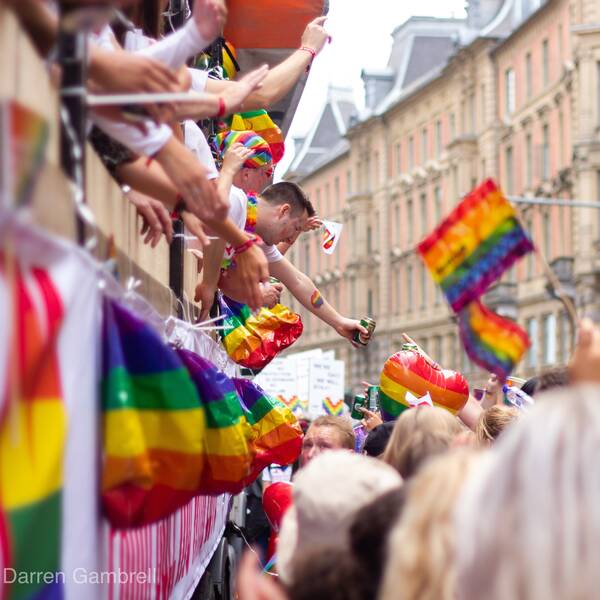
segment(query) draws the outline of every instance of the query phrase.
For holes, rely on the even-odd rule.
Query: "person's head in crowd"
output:
[[[536,394],[555,388],[569,385],[569,377],[567,367],[557,367],[543,372],[540,376],[535,376],[526,381],[520,389],[533,398]]]
[[[368,433],[363,446],[363,453],[376,458],[381,456],[384,452],[393,430],[395,422],[391,421],[376,426]]]
[[[456,505],[456,524],[461,533],[457,546],[458,596],[462,600],[504,600],[508,598],[523,600],[559,600],[597,597],[600,586],[600,521],[598,509],[600,505],[600,471],[596,465],[600,450],[600,399],[595,388],[563,388],[550,392],[499,439],[478,471],[469,480]]]
[[[333,416],[321,416],[314,420],[308,428],[303,439],[302,448],[300,458],[300,466],[302,467],[308,464],[312,459],[325,450],[345,449],[350,450],[354,450],[355,444],[355,436],[350,419],[345,417]]]
[[[406,499],[400,517],[389,536],[389,549],[379,599],[384,600],[454,600],[460,596],[456,596],[456,576],[455,563],[457,532],[454,520],[454,510],[457,499],[467,478],[479,462],[480,454],[470,450],[460,449],[436,458],[426,465],[407,485]],[[478,598],[487,600],[487,596],[483,594]]]
[[[477,424],[475,433],[477,442],[480,446],[488,446],[492,444],[505,429],[519,417],[521,413],[517,408],[501,405],[495,405],[485,410],[481,415]]]
[[[309,550],[318,546],[336,547],[349,551],[349,530],[354,516],[361,507],[388,491],[402,486],[402,479],[395,470],[381,461],[351,452],[336,450],[322,453],[299,471],[294,480],[293,493],[293,505],[284,516],[280,532],[277,551],[277,569],[283,581],[287,583],[293,580],[293,569],[297,559]]]
[[[454,439],[463,429],[456,417],[446,410],[438,407],[420,406],[404,411],[396,421],[389,441],[383,456],[383,460],[395,468],[401,475],[405,479],[413,476],[426,460],[438,454],[445,452],[451,445]]]
[[[403,507],[406,495],[406,487],[402,486],[383,494],[357,511],[350,529],[350,542],[353,555],[357,562],[362,581],[361,587],[364,598],[376,598],[381,581],[384,566],[387,562],[388,552],[388,538],[393,524],[398,520]]]

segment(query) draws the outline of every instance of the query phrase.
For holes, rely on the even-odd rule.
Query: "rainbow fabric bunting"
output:
[[[284,155],[284,138],[280,129],[273,121],[265,109],[258,109],[260,110],[234,114],[229,120],[229,129],[236,131],[253,131],[265,141],[270,146],[273,164],[277,164]]]
[[[466,352],[472,361],[488,371],[494,373],[499,377],[500,381],[504,381],[529,348],[530,342],[526,332],[514,322],[498,315],[486,307],[479,301],[474,301],[458,314],[458,320],[460,336]]]
[[[171,513],[198,492],[205,463],[205,415],[196,390],[185,367],[174,351],[163,343],[158,334],[144,322],[117,302],[106,300],[104,308],[102,384],[101,389],[104,418],[104,448],[102,482],[102,496],[105,512],[114,527],[138,526],[155,521]]]
[[[338,400],[337,402],[333,402],[330,397],[326,397],[323,401],[323,407],[327,415],[338,416],[342,415],[343,411],[344,403],[343,399]]]
[[[455,312],[459,312],[470,302],[479,298],[517,259],[533,249],[532,242],[520,224],[513,207],[492,180],[487,180],[467,196],[437,228],[419,244],[418,251],[431,273],[435,282],[440,285],[450,305]]]
[[[4,396],[0,418],[0,562],[3,568],[26,574],[43,573],[51,577],[61,568],[61,535],[63,479],[63,466],[67,429],[67,415],[64,401],[58,355],[58,340],[64,316],[64,308],[59,294],[47,272],[36,268],[29,269],[25,277],[14,262],[8,267],[6,258],[0,254],[0,271],[12,299],[13,339],[9,344],[12,351],[8,356],[8,387],[2,390]],[[63,597],[63,583],[58,576],[49,584],[32,576],[9,584],[0,575],[0,597],[15,600],[35,598],[58,599]]]
[[[204,494],[239,493],[244,487],[254,459],[254,448],[247,443],[253,436],[243,411],[234,383],[223,373],[209,361],[188,350],[180,349],[176,352],[188,370],[204,408],[205,424],[202,431],[203,437],[203,452],[205,456],[204,468],[199,485],[199,491]]]
[[[214,147],[222,158],[232,145],[238,143],[242,144],[245,148],[253,150],[253,154],[242,164],[246,168],[258,168],[272,163],[272,155],[270,146],[267,142],[253,131],[223,131],[214,137]]]
[[[246,480],[246,484],[250,484],[267,466],[273,463],[281,465],[287,465],[293,463],[298,457],[300,453],[303,435],[296,418],[285,405],[267,395],[259,386],[246,379],[233,379],[235,387],[241,400],[242,408],[251,429],[252,435],[249,443],[255,452],[250,473]]]
[[[222,324],[224,329],[219,331],[222,342],[230,358],[239,365],[255,370],[262,369],[280,352],[295,342],[302,334],[303,326],[300,316],[293,312],[287,307],[279,304],[270,309],[265,307],[261,308],[257,315],[253,315],[248,306],[221,295],[219,299],[220,313],[225,316]]]
[[[288,409],[294,413],[302,410],[300,399],[296,396],[292,396],[291,398],[286,398],[282,395],[278,395],[277,400],[284,404]]]
[[[15,101],[3,101],[0,105],[0,130],[8,139],[3,140],[2,147],[6,149],[2,158],[5,165],[0,171],[0,184],[4,192],[18,205],[23,205],[29,202],[38,176],[44,163],[45,151],[49,136],[49,127],[47,122],[38,114]]]

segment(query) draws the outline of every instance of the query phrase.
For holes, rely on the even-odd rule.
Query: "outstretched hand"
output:
[[[196,0],[194,4],[193,18],[200,34],[205,41],[209,44],[213,42],[222,32],[227,16],[227,9],[224,0]]]
[[[231,82],[220,94],[225,104],[227,114],[230,114],[242,111],[244,102],[251,93],[262,87],[262,84],[269,71],[268,65],[265,64],[248,73],[243,77],[236,81]]]
[[[328,40],[331,41],[331,37],[323,26],[327,18],[328,17],[322,16],[316,18],[307,25],[303,33],[301,40],[301,46],[312,48],[317,54],[321,51]]]

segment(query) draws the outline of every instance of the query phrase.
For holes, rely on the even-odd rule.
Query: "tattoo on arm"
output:
[[[315,289],[311,296],[310,302],[314,308],[320,308],[323,304],[324,301],[319,291],[320,290]]]

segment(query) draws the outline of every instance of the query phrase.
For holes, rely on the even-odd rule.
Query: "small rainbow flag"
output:
[[[256,316],[251,313],[249,306],[221,295],[219,301],[221,314],[226,315],[222,323],[224,329],[219,331],[220,338],[230,358],[239,365],[255,370],[264,368],[276,355],[296,341],[302,333],[303,325],[300,316],[293,312],[287,307],[279,304],[270,309],[262,307]]]
[[[12,600],[35,598],[63,598],[63,581],[56,575],[60,570],[62,516],[63,464],[68,424],[58,354],[58,343],[64,316],[63,302],[47,271],[35,268],[22,273],[17,265],[11,265],[12,274],[8,275],[7,259],[0,253],[0,272],[11,295],[9,303],[13,308],[13,338],[8,359],[8,387],[0,391],[4,395],[0,417],[0,563],[3,568],[26,574],[45,573],[51,579],[47,582],[36,577],[21,578],[10,584],[0,574],[0,597]]]
[[[339,400],[335,402],[330,399],[332,398],[326,397],[323,401],[323,407],[325,411],[328,415],[336,416],[340,416],[343,412],[344,403],[343,399],[339,399]]]
[[[270,146],[273,164],[277,164],[284,155],[284,140],[283,135],[280,129],[273,121],[265,109],[258,110],[234,114],[229,120],[229,129],[236,131],[245,131],[249,130],[254,132],[264,140]]]
[[[0,130],[3,136],[8,136],[0,144],[5,149],[0,170],[0,190],[7,195],[6,203],[13,201],[17,206],[27,204],[30,200],[38,176],[44,164],[45,152],[49,136],[49,127],[47,121],[38,114],[15,101],[0,102]]]
[[[270,464],[288,465],[294,462],[300,454],[303,434],[295,416],[285,405],[267,395],[261,387],[246,379],[233,379],[235,386],[241,400],[243,410],[252,432],[252,436],[249,442],[255,453],[250,474],[246,481],[247,486]]]
[[[197,390],[204,409],[205,424],[202,430],[205,461],[198,489],[203,494],[239,493],[244,487],[254,459],[254,449],[247,442],[254,437],[246,419],[233,381],[209,361],[188,350],[180,349],[176,352],[188,370]]]
[[[436,229],[419,244],[418,251],[431,273],[435,282],[440,285],[450,305],[455,312],[459,312],[470,302],[477,299],[519,258],[534,248],[531,240],[520,224],[513,208],[496,184],[490,178],[468,195]]]
[[[498,315],[486,307],[479,301],[472,302],[458,314],[458,321],[461,340],[469,357],[472,361],[488,371],[495,373],[503,382],[521,359],[531,344],[525,331],[514,322]]]
[[[106,300],[104,305],[102,382],[101,393],[104,416],[104,449],[102,480],[102,498],[105,511],[114,527],[138,526],[155,521],[171,513],[198,492],[205,463],[205,415],[197,392],[186,369],[174,351],[163,343],[158,334],[129,310],[112,300]]]

